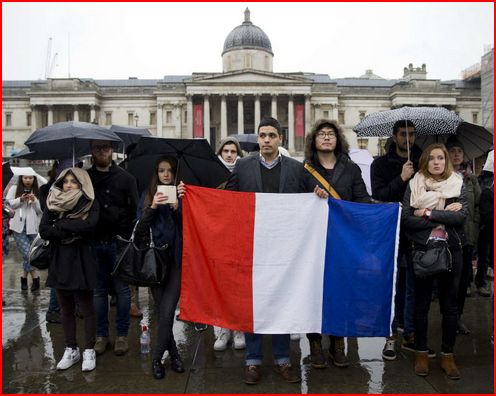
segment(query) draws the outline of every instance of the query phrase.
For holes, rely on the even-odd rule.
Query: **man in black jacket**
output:
[[[393,127],[392,142],[386,154],[374,160],[371,166],[371,177],[372,195],[374,199],[387,202],[402,202],[409,181],[418,169],[418,161],[422,152],[415,144],[415,125],[410,121],[402,120],[396,122]],[[398,253],[398,263],[395,296],[395,313],[392,325],[392,336],[387,339],[382,355],[385,360],[395,360],[396,356],[395,343],[396,345],[398,327],[404,329],[403,340],[406,347],[413,345],[413,341],[411,337],[413,330],[413,321],[414,297],[413,284],[414,280],[412,271],[407,270],[406,256],[407,242],[404,232],[400,229],[400,243]],[[408,158],[408,144],[410,148],[410,158]]]
[[[138,194],[136,181],[134,177],[118,166],[112,160],[112,147],[110,142],[96,140],[91,142],[91,149],[93,165],[88,172],[92,181],[96,197],[100,205],[100,218],[94,234],[94,250],[97,257],[98,271],[97,287],[94,292],[94,298],[97,317],[97,334],[95,348],[96,354],[102,354],[106,349],[109,342],[108,309],[108,297],[111,292],[116,294],[116,337],[114,345],[114,352],[117,356],[126,354],[128,347],[127,337],[130,319],[129,315],[130,305],[130,290],[128,285],[111,276],[116,260],[116,247],[114,237],[119,235],[126,239],[131,235],[138,202]]]
[[[239,159],[226,185],[227,190],[250,192],[279,193],[298,193],[302,191],[301,181],[303,168],[300,162],[280,154],[278,148],[282,141],[281,125],[275,118],[265,118],[260,123],[258,130],[258,141],[260,148],[260,154]],[[246,349],[245,384],[255,384],[259,382],[261,374],[260,367],[263,357],[263,334],[245,333]],[[275,358],[275,370],[287,381],[293,383],[302,381],[300,376],[292,369],[289,356],[290,348],[290,334],[273,334],[272,339],[272,347]]]

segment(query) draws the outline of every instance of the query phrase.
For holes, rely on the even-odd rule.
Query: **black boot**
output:
[[[21,277],[21,290],[28,290],[28,281],[27,277]]]
[[[152,373],[155,379],[163,379],[165,376],[165,368],[160,359],[156,360],[154,359],[152,362]]]
[[[184,364],[180,356],[178,355],[174,355],[176,356],[171,356],[171,361],[170,359],[171,365],[171,369],[177,373],[184,373],[185,371]]]
[[[36,291],[40,289],[40,277],[36,277],[38,278],[32,278],[33,282],[31,287],[30,290],[32,292]]]

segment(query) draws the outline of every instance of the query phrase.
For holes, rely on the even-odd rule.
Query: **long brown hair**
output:
[[[444,144],[436,143],[430,145],[423,151],[421,156],[419,160],[419,172],[427,178],[433,178],[428,169],[429,160],[430,153],[435,149],[439,149],[443,151],[445,158],[445,168],[443,172],[440,176],[441,180],[445,180],[450,177],[454,170],[453,166],[450,159],[449,154]]]
[[[157,186],[163,184],[159,181],[158,174],[158,170],[160,162],[167,162],[171,166],[171,170],[173,175],[173,180],[175,179],[177,168],[177,162],[175,158],[168,156],[163,157],[159,158],[155,165],[151,180],[149,185],[147,191],[144,201],[144,207],[151,205],[154,196],[157,191]]]
[[[18,178],[15,196],[17,198],[21,196],[24,192],[25,187],[23,182],[22,179],[23,176],[21,174]],[[38,199],[39,197],[39,190],[38,181],[36,176],[31,176],[35,179],[33,179],[33,183],[31,191]]]
[[[349,150],[349,145],[342,129],[337,122],[333,120],[323,119],[318,119],[314,124],[310,132],[306,137],[305,150],[305,159],[315,163],[317,151],[315,141],[317,133],[323,128],[326,127],[332,128],[335,131],[337,139],[336,143],[336,147],[334,151],[335,154],[341,153],[348,154]]]

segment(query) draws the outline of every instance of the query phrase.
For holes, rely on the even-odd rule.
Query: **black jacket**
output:
[[[88,170],[94,189],[96,198],[100,205],[100,219],[95,234],[95,241],[109,241],[118,234],[125,239],[130,237],[135,219],[138,202],[138,194],[136,181],[134,177],[113,162],[109,171],[105,172],[98,171],[95,166]]]
[[[244,158],[240,158],[236,163],[234,170],[231,174],[224,189],[229,190],[247,192],[263,192],[261,169],[260,159],[258,155],[253,155]],[[298,193],[302,192],[302,178],[303,168],[301,163],[294,159],[281,155],[281,170],[279,188],[279,193]]]
[[[40,236],[44,239],[50,241],[50,263],[46,286],[64,290],[91,290],[96,287],[97,269],[96,262],[90,241],[94,230],[98,222],[99,214],[99,203],[95,200],[86,219],[69,219],[65,218],[59,219],[59,214],[45,208],[39,227]]]
[[[397,155],[396,150],[396,144],[392,142],[387,153],[383,156],[376,158],[371,165],[371,177],[372,197],[377,200],[387,202],[402,202],[408,182],[403,181],[400,177],[404,163],[408,160]],[[411,159],[414,165],[415,172],[418,170],[418,161],[422,152],[418,146],[414,145],[411,148]]]
[[[408,184],[403,201],[403,207],[401,215],[401,225],[405,232],[408,239],[422,245],[426,246],[428,239],[433,228],[441,224],[445,225],[445,228],[448,234],[448,243],[450,247],[457,249],[462,247],[465,243],[464,226],[465,220],[468,214],[468,204],[465,195],[465,189],[462,185],[460,197],[447,199],[445,204],[446,206],[454,202],[458,202],[462,204],[462,209],[456,212],[441,210],[433,210],[429,220],[414,215],[414,210],[419,208],[413,208],[410,204],[411,190]]]
[[[346,155],[341,153],[337,155],[337,159],[331,179],[324,168],[318,163],[311,163],[312,167],[322,176],[326,179],[329,183],[338,193],[343,200],[356,202],[369,203],[371,198],[367,192],[366,187],[361,174],[361,169]],[[313,192],[316,185],[323,187],[313,175],[305,169],[304,171],[303,180],[305,192]]]

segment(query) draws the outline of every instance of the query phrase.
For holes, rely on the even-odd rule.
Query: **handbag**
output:
[[[50,244],[48,240],[45,240],[38,234],[35,238],[31,244],[28,257],[29,264],[34,267],[40,270],[48,269],[50,262]]]
[[[452,271],[452,257],[446,240],[436,239],[428,240],[427,250],[425,251],[414,250],[412,259],[414,272],[417,277],[423,278],[435,275],[440,273]]]
[[[153,240],[152,232],[150,227],[150,243],[141,248],[134,242],[136,225],[129,240],[117,235],[116,240],[119,253],[115,266],[111,275],[116,277],[122,281],[131,285],[145,287],[154,286],[158,286],[164,283],[167,278],[169,266],[168,245],[158,247],[154,245]]]

